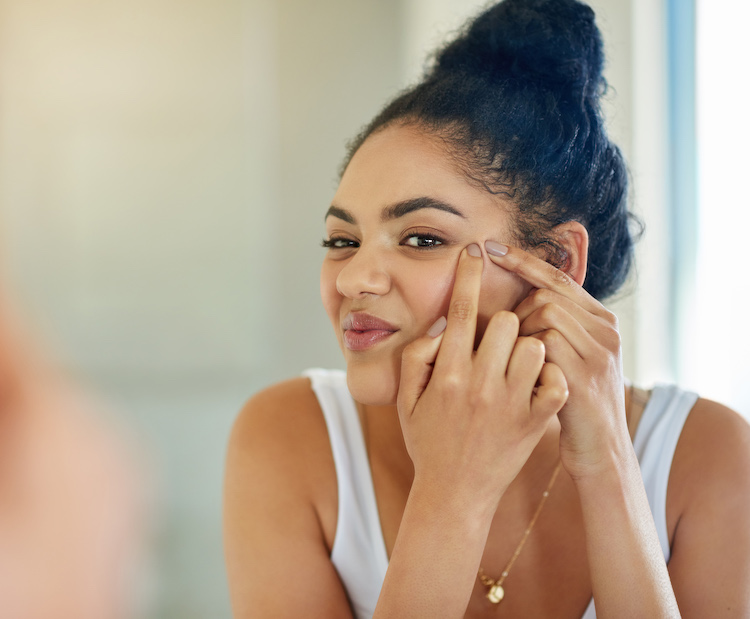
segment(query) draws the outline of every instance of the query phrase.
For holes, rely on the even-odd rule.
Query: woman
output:
[[[573,0],[505,0],[482,13],[460,37],[443,49],[423,81],[391,102],[354,142],[327,218],[320,292],[347,362],[347,374],[317,370],[256,395],[235,424],[228,451],[225,516],[227,561],[235,617],[579,617],[746,616],[750,614],[750,429],[733,411],[670,386],[648,392],[628,386],[622,374],[616,318],[599,303],[619,288],[630,267],[632,244],[626,205],[626,170],[618,149],[607,138],[599,109],[604,55],[591,9]]]

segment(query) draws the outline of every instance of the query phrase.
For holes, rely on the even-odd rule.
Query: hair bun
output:
[[[423,80],[391,101],[351,145],[347,162],[370,135],[398,121],[439,138],[459,172],[491,193],[509,200],[515,211],[509,236],[514,244],[527,249],[538,248],[555,263],[565,254],[554,227],[575,220],[589,230],[588,269],[583,288],[600,301],[614,293],[626,278],[633,256],[633,239],[629,226],[627,168],[618,147],[609,140],[599,100],[604,89],[602,40],[591,9],[577,0],[503,0],[480,14],[438,54]]]
[[[487,74],[500,79],[515,79],[538,83],[564,91],[577,100],[598,96],[604,85],[602,74],[603,64],[603,46],[592,9],[576,0],[505,0],[483,12],[471,22],[467,31],[438,53],[432,72],[436,74],[458,70],[476,74]]]

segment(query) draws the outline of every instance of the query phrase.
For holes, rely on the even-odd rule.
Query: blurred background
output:
[[[392,94],[418,77],[427,52],[485,3],[462,0],[0,0],[0,262],[5,280],[38,335],[67,370],[112,405],[144,450],[156,498],[156,520],[147,576],[149,597],[143,616],[170,619],[230,617],[221,543],[221,489],[225,446],[233,418],[249,395],[264,386],[313,366],[340,367],[342,362],[317,294],[322,218],[333,193],[345,145]],[[740,180],[748,165],[747,87],[731,68],[748,53],[747,36],[738,29],[750,18],[746,5],[726,0],[594,0],[609,59],[606,109],[612,132],[631,164],[634,207],[647,224],[635,277],[613,305],[621,318],[627,375],[644,385],[674,380],[746,412],[750,409],[745,317],[750,298],[741,247],[750,227],[750,207]]]

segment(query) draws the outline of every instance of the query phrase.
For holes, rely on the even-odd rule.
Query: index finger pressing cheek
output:
[[[461,254],[458,265],[447,317],[447,324],[436,363],[436,368],[453,362],[462,363],[471,359],[473,353],[483,266],[481,250],[477,244],[471,244]]]

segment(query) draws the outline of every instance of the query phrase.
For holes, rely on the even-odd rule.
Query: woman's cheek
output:
[[[518,276],[499,267],[487,259],[485,259],[484,271],[482,279],[479,304],[479,310],[475,348],[479,344],[491,317],[498,312],[504,310],[513,311],[517,306],[528,294],[532,287]]]
[[[341,297],[336,288],[336,280],[340,269],[337,264],[327,260],[324,260],[321,270],[320,281],[320,293],[322,302],[325,310],[338,336],[339,331],[338,326],[340,318],[339,314],[341,303]]]
[[[452,261],[439,268],[432,269],[428,272],[423,271],[411,279],[413,283],[410,287],[411,305],[415,309],[414,313],[417,317],[422,333],[426,331],[440,316],[447,316],[455,278],[456,262]]]

